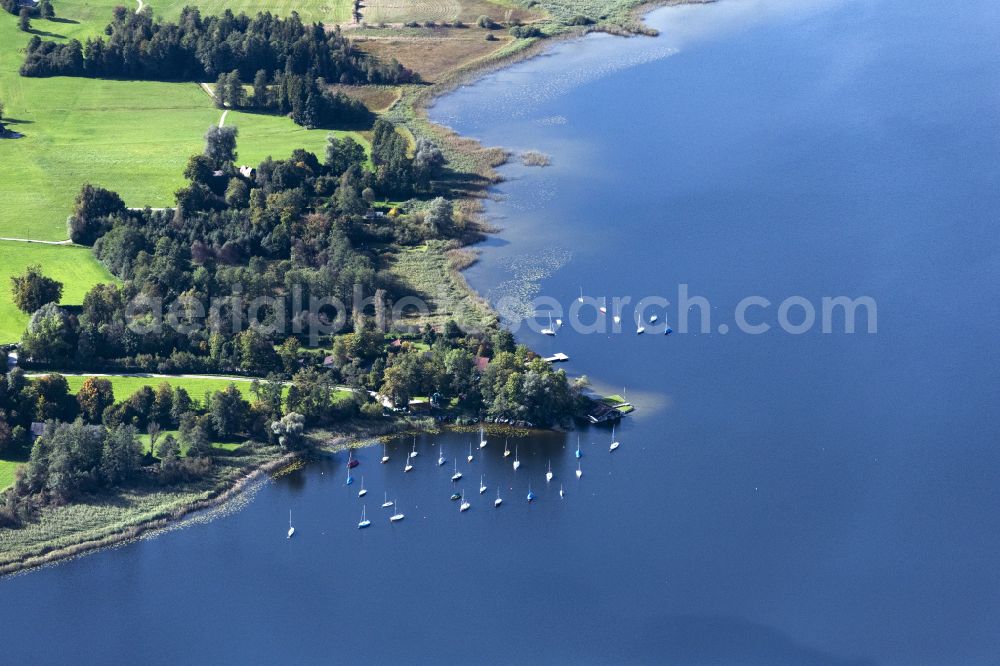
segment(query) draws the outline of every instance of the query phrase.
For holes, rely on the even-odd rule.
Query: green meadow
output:
[[[46,275],[63,283],[62,303],[68,305],[81,304],[87,291],[95,284],[115,281],[114,277],[94,259],[90,249],[77,246],[66,246],[0,241],[0,344],[18,342],[30,317],[16,308],[12,300],[10,288],[10,277],[24,272],[27,267],[34,264],[41,265]]]
[[[165,377],[134,375],[109,375],[104,377],[112,382],[115,398],[118,402],[127,398],[143,387],[148,386],[155,389],[165,382],[175,388],[180,387],[185,389],[193,399],[202,401],[206,393],[224,390],[231,384],[235,385],[241,392],[246,400],[253,401],[252,386],[252,379],[235,377],[231,378],[220,378],[179,376]],[[65,375],[71,392],[76,393],[89,376],[85,375]],[[337,390],[334,395],[338,399],[344,399],[350,396],[350,392],[346,390]]]
[[[146,3],[152,7],[155,16],[170,19],[178,17],[185,6],[197,6],[203,16],[218,15],[229,9],[235,14],[243,12],[251,16],[259,12],[267,11],[280,16],[288,16],[294,11],[298,12],[303,22],[344,23],[351,21],[351,11],[353,4],[350,0],[269,0],[265,3],[261,0],[204,0],[196,2],[189,0],[172,0]]]
[[[105,377],[111,381],[116,401],[124,400],[142,388],[148,386],[155,389],[165,382],[174,388],[180,387],[185,389],[193,399],[202,401],[206,393],[224,390],[231,384],[237,386],[246,399],[252,399],[251,388],[251,379],[218,379],[183,377],[123,376],[117,375]],[[65,375],[71,391],[74,395],[89,377],[79,375]]]
[[[0,492],[13,485],[15,473],[17,468],[21,463],[16,461],[8,460],[0,460]]]
[[[221,114],[205,91],[196,83],[98,80],[72,77],[26,78],[17,74],[29,36],[18,29],[15,16],[0,12],[0,94],[11,129],[23,134],[23,138],[0,140],[0,237],[60,240],[67,238],[65,221],[80,186],[87,181],[118,191],[130,207],[167,207],[173,205],[173,192],[183,185],[182,170],[189,156],[201,151],[205,129],[218,122]],[[285,117],[229,112],[225,124],[239,127],[239,160],[254,164],[269,155],[279,158],[300,147],[322,154],[327,130],[304,130]],[[65,2],[57,4],[58,21],[33,20],[33,29],[45,39],[86,38],[100,33],[118,2]],[[204,14],[222,9],[223,2],[201,3]],[[250,10],[263,3],[242,2],[227,7]],[[328,5],[313,3],[317,11]],[[272,10],[284,8],[267,3]]]

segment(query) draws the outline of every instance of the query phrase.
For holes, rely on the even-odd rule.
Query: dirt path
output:
[[[144,1],[142,0],[137,0],[138,5],[137,10],[137,12],[141,12],[144,6]]]
[[[31,243],[50,245],[72,245],[72,241],[68,239],[59,241],[52,241],[33,239],[6,237],[0,237],[0,241]]]
[[[220,128],[224,126],[224,123],[228,113],[228,109],[224,110],[220,118],[218,125]]]

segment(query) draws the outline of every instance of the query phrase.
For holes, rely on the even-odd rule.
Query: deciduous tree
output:
[[[61,298],[63,287],[61,283],[44,275],[40,265],[32,265],[27,268],[24,274],[11,277],[11,287],[13,299],[16,306],[25,313],[31,314],[47,303],[57,303]]]

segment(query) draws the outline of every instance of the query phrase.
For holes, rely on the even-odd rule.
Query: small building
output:
[[[254,180],[256,176],[256,168],[246,165],[239,166],[239,172],[241,176],[245,178],[250,180]]]
[[[587,414],[588,419],[591,423],[595,424],[612,421],[617,421],[621,419],[623,415],[621,411],[603,402],[594,400],[591,404]]]
[[[481,356],[476,356],[474,360],[477,370],[481,373],[485,372],[489,364],[490,360],[489,358]]]
[[[32,442],[43,434],[45,429],[45,423],[41,422],[32,422],[30,428],[30,433]]]

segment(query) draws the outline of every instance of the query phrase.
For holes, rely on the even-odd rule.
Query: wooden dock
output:
[[[561,353],[556,353],[551,356],[547,357],[543,357],[543,360],[549,363],[564,362],[569,360],[569,356],[565,354],[560,352]]]

